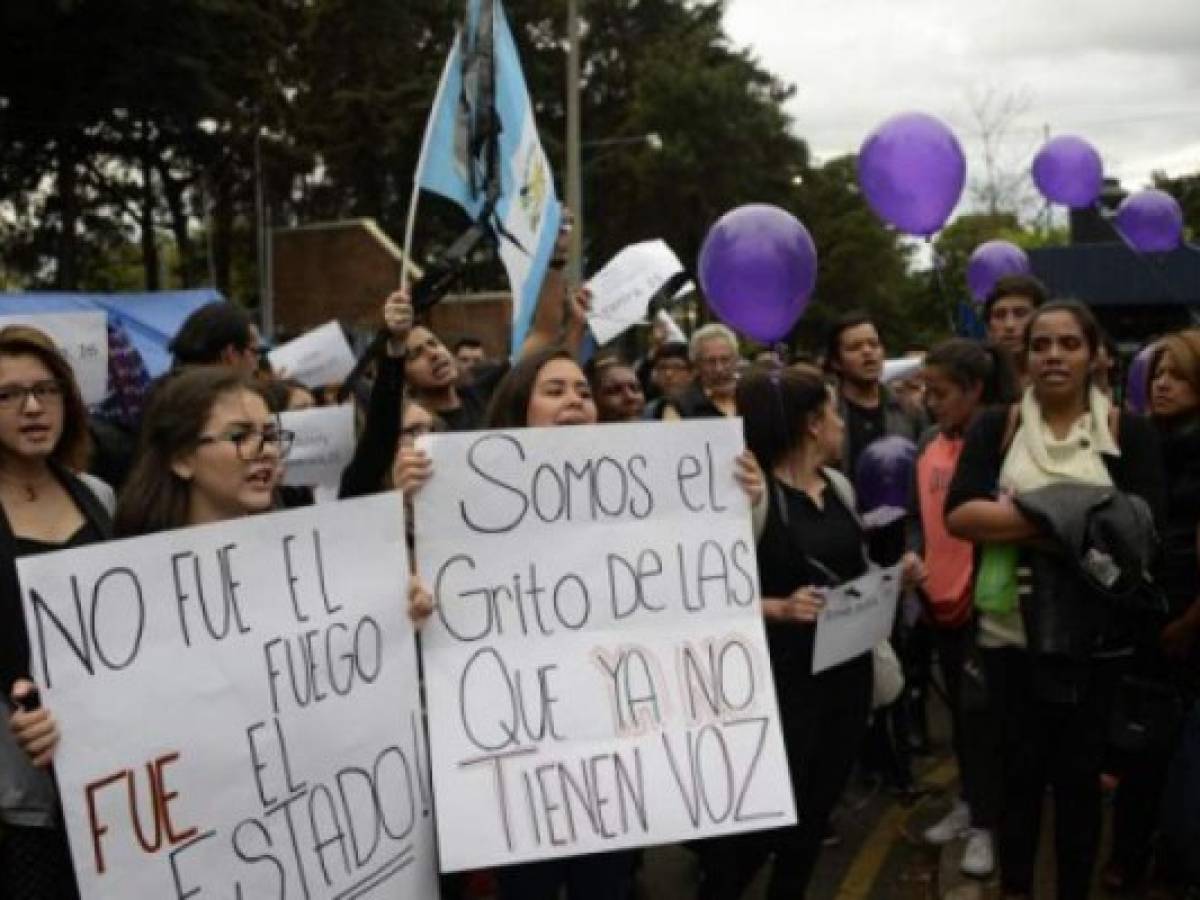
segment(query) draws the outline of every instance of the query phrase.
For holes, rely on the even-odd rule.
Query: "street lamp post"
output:
[[[265,201],[265,189],[262,168],[262,154],[261,147],[263,131],[260,126],[255,132],[254,147],[255,194],[258,268],[260,299],[260,309],[262,333],[267,340],[274,340],[274,314],[272,290],[272,249],[270,245],[270,224]]]
[[[581,175],[580,107],[580,41],[578,7],[578,0],[568,0],[568,37],[567,98],[567,132],[566,139],[567,161],[567,203],[574,214],[574,226],[571,232],[568,265],[568,280],[573,287],[582,283],[582,243],[583,221]]]

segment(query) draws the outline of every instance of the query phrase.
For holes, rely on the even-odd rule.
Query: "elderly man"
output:
[[[662,416],[663,420],[729,416],[736,415],[735,395],[740,358],[737,337],[730,328],[719,324],[710,324],[699,329],[693,334],[690,344],[690,357],[697,377],[692,384],[668,403]]]

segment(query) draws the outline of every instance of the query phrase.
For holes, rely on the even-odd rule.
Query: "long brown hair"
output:
[[[543,367],[555,359],[565,359],[575,362],[575,357],[564,348],[550,347],[535,352],[523,358],[505,375],[496,388],[486,416],[486,427],[490,429],[509,429],[526,427],[528,422],[528,409],[538,375]]]
[[[63,428],[61,436],[50,454],[50,459],[74,471],[84,471],[89,461],[92,446],[88,427],[88,415],[72,368],[48,336],[35,328],[19,325],[0,328],[0,356],[33,356],[43,363],[60,386],[62,392],[63,412]]]
[[[143,421],[140,444],[131,472],[119,497],[114,522],[115,533],[122,536],[139,535],[181,527],[187,524],[190,485],[176,475],[172,465],[179,456],[196,446],[217,400],[228,393],[245,391],[264,397],[261,388],[250,378],[231,368],[222,366],[199,366],[182,370],[165,381],[155,393]]]

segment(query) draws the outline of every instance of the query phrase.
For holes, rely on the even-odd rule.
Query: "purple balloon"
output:
[[[952,131],[938,119],[927,114],[911,112],[892,117],[876,128],[864,141],[858,157],[859,182],[869,204],[880,217],[902,231],[919,236],[930,236],[943,226],[960,199],[965,182],[966,164],[962,148]]]
[[[701,249],[699,260],[699,278],[710,307],[721,320],[740,333],[763,343],[778,341],[788,334],[806,307],[816,282],[817,260],[815,245],[806,228],[793,216],[779,207],[763,204],[752,204],[739,207],[725,214],[711,228]]]
[[[859,508],[865,525],[870,528],[883,527],[903,517],[910,506],[916,448],[912,440],[898,436],[889,436],[872,442],[862,451],[856,465],[855,482]]]
[[[1066,205],[1073,208],[1087,207],[1093,204],[1100,194],[1103,183],[1103,170],[1100,156],[1093,146],[1082,138],[1071,135],[1062,135],[1049,140],[1035,156],[1032,166],[1032,177],[1038,189],[1049,201]]]
[[[1183,231],[1183,215],[1181,207],[1175,198],[1166,192],[1156,189],[1145,189],[1131,195],[1123,201],[1118,209],[1115,222],[1117,229],[1133,247],[1142,252],[1170,252],[1181,245]]]
[[[977,247],[970,257],[967,268],[967,281],[970,292],[976,300],[982,302],[991,291],[998,279],[1009,275],[1030,274],[1032,270],[1028,257],[1021,248],[1010,242],[1002,240],[991,240]]]
[[[1125,408],[1132,413],[1139,415],[1146,415],[1149,410],[1149,384],[1151,374],[1149,370],[1152,358],[1156,349],[1156,344],[1150,344],[1140,350],[1132,360],[1127,377],[1124,399]]]

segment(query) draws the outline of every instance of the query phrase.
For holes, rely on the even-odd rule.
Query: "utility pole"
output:
[[[568,0],[568,43],[567,88],[566,183],[567,203],[574,215],[574,226],[571,234],[568,267],[568,281],[574,287],[582,283],[582,254],[584,218],[582,204],[581,167],[580,94],[580,38],[578,8],[579,0]]]

